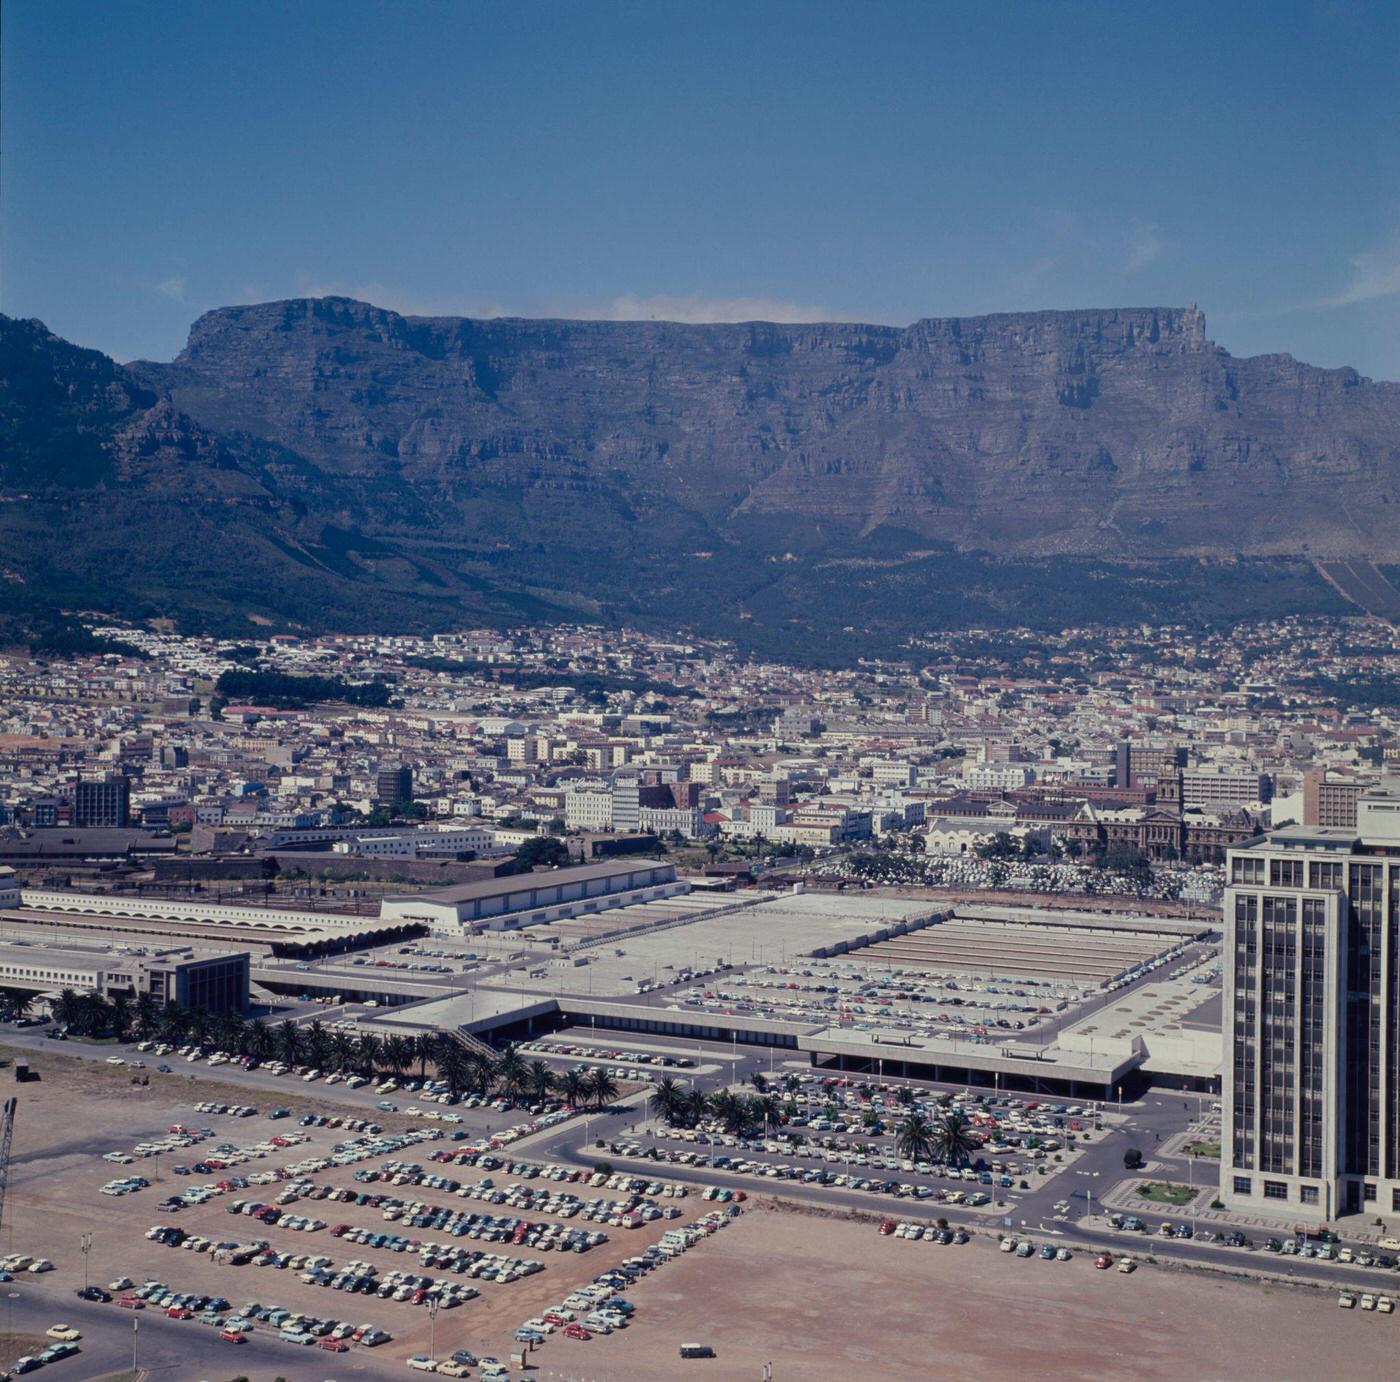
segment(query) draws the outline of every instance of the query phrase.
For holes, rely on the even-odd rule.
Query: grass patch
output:
[[[1178,1207],[1186,1204],[1194,1198],[1197,1190],[1191,1186],[1167,1182],[1144,1182],[1138,1187],[1137,1194],[1151,1202],[1170,1204]]]
[[[1185,1143],[1182,1150],[1186,1155],[1202,1157],[1210,1157],[1218,1159],[1221,1153],[1221,1143],[1217,1141],[1206,1141],[1199,1140]]]
[[[36,1354],[53,1342],[40,1335],[35,1335],[0,1332],[0,1365],[8,1369],[22,1356]]]

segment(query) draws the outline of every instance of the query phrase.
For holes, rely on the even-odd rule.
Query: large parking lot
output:
[[[38,1291],[53,1302],[54,1320],[138,1312],[146,1329],[241,1332],[285,1347],[289,1376],[301,1350],[351,1351],[358,1370],[401,1372],[407,1356],[427,1352],[435,1331],[439,1358],[460,1347],[508,1361],[517,1329],[692,1223],[715,1207],[663,1175],[609,1179],[469,1140],[454,1141],[444,1126],[400,1113],[374,1113],[376,1133],[362,1107],[336,1104],[334,1089],[281,1100],[252,1099],[246,1089],[179,1072],[133,1087],[128,1069],[46,1053],[36,1061],[43,1079],[18,1087],[14,1166],[6,1206],[7,1246],[54,1261],[54,1272],[25,1278],[26,1297]],[[540,1351],[562,1363],[586,1344],[545,1322]],[[76,1302],[86,1266],[89,1283],[115,1296],[110,1302]],[[52,1364],[80,1378],[80,1361]],[[84,1233],[93,1235],[85,1265],[80,1248]],[[291,1107],[286,1117],[268,1118],[273,1107]]]

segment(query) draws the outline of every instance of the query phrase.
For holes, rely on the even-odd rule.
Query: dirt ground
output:
[[[639,1326],[577,1346],[585,1376],[628,1382],[661,1377],[760,1378],[768,1361],[777,1380],[1014,1376],[1113,1379],[1280,1379],[1392,1375],[1400,1331],[1396,1318],[1338,1310],[1335,1293],[1259,1285],[1145,1266],[1130,1275],[1095,1270],[1087,1253],[1066,1264],[1009,1258],[985,1236],[960,1249],[879,1237],[870,1226],[758,1207],[628,1291],[642,1318]],[[713,1346],[715,1361],[680,1362],[678,1344],[693,1341]]]
[[[90,1280],[103,1285],[120,1275],[164,1281],[176,1289],[223,1295],[237,1305],[249,1299],[387,1328],[395,1339],[372,1354],[377,1364],[429,1350],[431,1328],[427,1310],[406,1303],[351,1296],[300,1282],[296,1271],[214,1264],[208,1256],[149,1242],[143,1234],[154,1222],[175,1223],[186,1231],[220,1239],[257,1236],[281,1250],[329,1255],[337,1265],[356,1258],[372,1262],[381,1270],[422,1271],[416,1255],[371,1249],[332,1238],[326,1231],[305,1233],[228,1218],[226,1208],[232,1198],[271,1200],[278,1187],[254,1187],[175,1213],[158,1211],[157,1201],[191,1183],[209,1183],[228,1173],[183,1177],[171,1174],[173,1163],[193,1164],[210,1145],[123,1166],[101,1160],[103,1154],[163,1135],[171,1123],[214,1128],[216,1139],[247,1145],[279,1132],[308,1132],[309,1141],[235,1169],[246,1174],[326,1153],[334,1143],[355,1136],[341,1129],[300,1129],[293,1118],[270,1124],[264,1112],[274,1106],[363,1115],[365,1109],[336,1104],[333,1089],[320,1098],[297,1087],[272,1098],[209,1079],[169,1076],[135,1088],[123,1070],[46,1052],[34,1062],[43,1079],[12,1087],[18,1097],[10,1188],[0,1249],[48,1256],[56,1269],[38,1280],[60,1297],[83,1282],[80,1235],[91,1232]],[[634,1230],[608,1229],[609,1241],[585,1254],[545,1253],[462,1240],[465,1246],[543,1261],[544,1272],[507,1285],[477,1281],[480,1298],[438,1315],[435,1346],[439,1358],[462,1346],[505,1359],[516,1349],[510,1338],[518,1325],[660,1237],[661,1232],[715,1208],[693,1192],[676,1203],[683,1217]],[[295,1212],[374,1229],[389,1228],[376,1208],[306,1200],[291,1207]],[[401,1197],[477,1210],[493,1207],[424,1187],[384,1188]],[[158,1182],[132,1195],[111,1198],[98,1193],[103,1182],[136,1173]],[[248,1118],[196,1113],[193,1104],[205,1100],[256,1104],[260,1115]],[[322,1172],[311,1178],[323,1185],[356,1187],[352,1171],[373,1161]],[[428,1164],[433,1151],[453,1145],[444,1140],[406,1149],[399,1158]],[[562,1363],[565,1346],[573,1362],[581,1345],[554,1338],[543,1352]],[[376,1114],[389,1132],[416,1125],[408,1119]],[[564,1187],[584,1198],[615,1195],[578,1184]],[[468,1181],[486,1173],[442,1167],[443,1174]],[[499,1185],[513,1178],[499,1171],[492,1174]],[[524,1147],[520,1159],[540,1160]],[[492,1212],[519,1214],[503,1206]]]

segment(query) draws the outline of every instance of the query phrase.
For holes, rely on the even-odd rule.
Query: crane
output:
[[[17,1107],[17,1099],[12,1096],[5,1100],[0,1118],[0,1225],[3,1225],[4,1200],[8,1182],[11,1158],[11,1147],[15,1115]]]

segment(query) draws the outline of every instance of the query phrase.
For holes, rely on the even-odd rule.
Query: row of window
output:
[[[1286,1182],[1265,1179],[1262,1183],[1262,1195],[1265,1200],[1285,1201],[1289,1199],[1289,1188]],[[1319,1203],[1319,1190],[1317,1186],[1299,1186],[1299,1202],[1308,1205],[1315,1205]],[[1249,1196],[1253,1194],[1253,1179],[1247,1176],[1234,1176],[1233,1181],[1234,1193]]]

